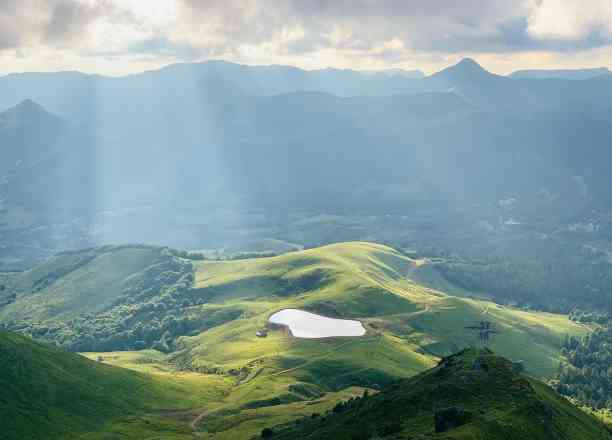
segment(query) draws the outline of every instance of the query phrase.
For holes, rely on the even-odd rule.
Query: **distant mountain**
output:
[[[361,71],[357,71],[361,73],[374,76],[382,76],[391,77],[396,76],[413,79],[422,79],[427,75],[420,70],[415,70],[393,69],[386,69],[384,70],[375,70],[367,71],[369,70]]]
[[[515,79],[556,79],[579,80],[589,79],[604,75],[609,75],[612,73],[607,67],[599,67],[601,68],[583,69],[578,69],[536,70],[538,69],[530,70],[520,70],[512,73],[508,76]]]
[[[6,176],[7,173],[12,172],[18,167],[27,167],[36,162],[44,159],[53,152],[59,137],[64,127],[62,120],[48,112],[41,106],[28,99],[0,114],[0,143],[2,147],[0,165],[0,177]]]
[[[612,430],[591,416],[587,415],[539,381],[520,375],[510,361],[495,355],[489,350],[469,349],[443,359],[436,367],[417,376],[387,387],[377,394],[350,400],[335,406],[331,412],[262,432],[262,438],[279,439],[369,439],[373,438],[388,439],[410,438],[429,439],[447,438],[470,440],[477,438],[499,440],[528,438],[534,440],[601,440],[612,439]]]
[[[500,77],[487,71],[474,60],[470,58],[465,58],[455,65],[442,70],[427,77],[426,80],[428,84],[435,84],[441,87],[444,83],[451,86],[468,83],[479,83],[494,80]]]
[[[51,74],[15,74],[0,78],[0,101],[7,109],[28,98],[61,118],[32,116],[45,113],[36,105],[28,104],[3,119],[30,121],[20,136],[6,121],[0,131],[5,134],[0,155],[4,178],[0,182],[0,262],[5,271],[30,265],[21,255],[44,257],[55,250],[111,243],[141,242],[192,248],[233,247],[259,239],[277,239],[310,247],[340,240],[370,240],[455,246],[463,252],[479,243],[492,243],[489,233],[504,239],[516,233],[561,239],[560,231],[592,224],[591,238],[606,240],[612,206],[609,175],[612,97],[612,75],[604,75],[581,81],[524,79],[520,81],[488,72],[475,61],[469,59],[420,80],[389,72],[376,73],[339,70],[306,71],[286,66],[247,66],[219,61],[175,65],[159,70],[114,79],[71,72]],[[573,297],[603,299],[577,279],[572,285],[581,287]],[[385,216],[393,216],[393,225],[383,226]],[[342,229],[334,216],[343,217]]]

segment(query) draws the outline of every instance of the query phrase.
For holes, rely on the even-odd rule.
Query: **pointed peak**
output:
[[[469,58],[463,58],[460,62],[441,71],[430,76],[430,78],[447,81],[451,83],[477,81],[489,79],[496,76],[485,69],[473,59]]]
[[[3,112],[0,112],[0,118],[4,120],[10,120],[21,121],[30,120],[57,119],[57,117],[49,112],[41,105],[30,99],[26,99]]]
[[[448,69],[459,70],[467,72],[490,73],[481,66],[478,62],[471,58],[464,58],[453,66]]]
[[[13,108],[16,110],[27,112],[46,112],[46,110],[39,104],[30,99],[25,99],[20,103],[16,106]]]
[[[478,67],[482,68],[478,62],[472,58],[468,57],[464,57],[466,58],[461,59],[457,65],[466,65]]]

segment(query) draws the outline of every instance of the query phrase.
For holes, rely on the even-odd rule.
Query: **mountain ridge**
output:
[[[515,369],[516,365],[505,359],[494,355],[490,350],[470,348],[442,359],[437,366],[417,376],[391,385],[377,394],[350,400],[338,405],[329,413],[262,432],[262,438],[281,439],[309,439],[333,438],[338,440],[379,438],[384,439],[414,438],[427,439],[459,439],[516,440],[529,438],[535,440],[602,440],[612,438],[612,430],[590,416],[583,413],[542,383],[520,375]]]
[[[515,71],[508,75],[510,78],[521,79],[556,79],[585,80],[604,75],[610,75],[612,72],[606,67],[600,67],[598,68],[572,69],[528,69]]]

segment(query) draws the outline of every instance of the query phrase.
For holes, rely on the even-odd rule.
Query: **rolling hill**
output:
[[[367,350],[360,346],[379,347],[384,352],[403,353],[409,361],[400,357],[394,361],[404,371],[418,371],[430,365],[434,358],[452,353],[476,340],[464,327],[485,318],[495,323],[502,331],[492,347],[510,358],[525,360],[529,372],[544,376],[556,370],[559,360],[559,349],[564,335],[583,335],[588,328],[572,322],[562,315],[523,311],[472,298],[454,296],[426,287],[444,279],[424,261],[411,259],[386,246],[357,242],[333,245],[266,258],[226,261],[187,260],[164,248],[137,246],[106,247],[63,254],[32,270],[18,274],[1,275],[5,288],[0,294],[4,304],[0,310],[0,320],[5,326],[78,351],[104,351],[155,348],[168,352],[180,352],[185,368],[230,370],[239,369],[263,356],[276,352],[276,359],[269,358],[275,368],[311,355],[310,348],[322,354],[347,341],[339,340],[321,344],[295,340],[290,343],[280,334],[260,341],[255,335],[272,312],[285,308],[299,308],[328,316],[360,319],[368,325],[368,339],[377,343],[350,342],[360,363],[367,361]]]
[[[198,391],[187,400],[160,400],[161,411],[138,409],[133,418],[111,419],[110,429],[129,438],[143,438],[134,433],[154,427],[174,439],[195,431],[214,435],[215,439],[248,439],[265,428],[331,409],[338,401],[361,395],[365,389],[378,390],[433,367],[440,359],[476,342],[475,335],[465,328],[484,319],[492,321],[500,332],[490,346],[508,358],[522,361],[528,373],[537,377],[552,377],[563,360],[560,349],[566,335],[584,335],[590,328],[570,321],[567,316],[519,310],[472,297],[454,295],[470,293],[448,283],[427,260],[412,259],[389,247],[373,243],[355,242],[336,244],[272,257],[217,261],[202,260],[192,254],[150,246],[111,246],[61,254],[32,270],[20,273],[0,274],[1,324],[6,328],[85,353],[91,359],[149,374],[163,385],[173,387],[193,386]],[[313,340],[293,338],[284,331],[271,328],[265,337],[256,336],[272,313],[285,308],[299,308],[330,317],[358,319],[368,331],[364,337]],[[87,439],[99,438],[95,426]]]
[[[433,368],[413,377],[389,384],[379,392],[365,388],[350,387],[338,392],[324,392],[315,386],[302,383],[277,381],[238,383],[218,375],[176,372],[153,351],[96,354],[96,362],[11,333],[0,332],[0,365],[4,372],[0,379],[0,415],[3,421],[3,437],[8,440],[27,439],[77,439],[84,440],[161,438],[176,440],[186,440],[202,436],[217,439],[252,439],[262,433],[263,438],[296,439],[336,438],[340,439],[407,438],[489,439],[532,439],[599,440],[611,438],[610,428],[575,407],[538,380],[518,374],[515,364],[486,350],[468,349],[444,358]],[[282,397],[252,400],[265,391],[269,392],[287,390]],[[130,369],[119,368],[107,364],[120,364]]]
[[[444,358],[436,367],[413,378],[396,383],[377,394],[347,401],[335,407],[333,411],[322,416],[302,420],[290,425],[266,431],[262,437],[276,439],[316,439],[331,438],[340,440],[395,439],[470,439],[505,440],[520,439],[563,440],[567,439],[600,440],[612,438],[612,430],[576,408],[541,382],[515,373],[511,362],[487,350],[481,351],[470,349]]]

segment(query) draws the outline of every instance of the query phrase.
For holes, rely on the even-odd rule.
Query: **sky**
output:
[[[418,69],[430,74],[466,57],[474,58],[490,71],[505,74],[519,69],[554,68],[612,67],[612,0],[243,0],[0,0],[0,74],[15,72],[72,70],[109,75],[123,75],[154,69],[176,62],[192,62],[220,59],[247,64],[285,64],[310,69],[330,67],[375,70],[391,68]]]

